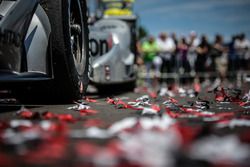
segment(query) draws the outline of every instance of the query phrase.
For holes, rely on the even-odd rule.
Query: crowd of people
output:
[[[215,36],[213,42],[210,43],[206,35],[201,35],[199,38],[195,31],[191,31],[188,37],[182,36],[179,39],[174,32],[170,35],[164,32],[159,34],[157,38],[150,36],[138,43],[138,51],[140,56],[139,60],[139,64],[144,64],[146,68],[147,77],[147,84],[151,82],[150,72],[154,69],[154,76],[160,79],[160,83],[167,82],[171,82],[171,79],[167,79],[167,77],[163,77],[164,74],[175,73],[180,75],[191,74],[195,75],[201,83],[204,79],[204,75],[210,73],[216,74],[218,78],[222,81],[226,78],[228,71],[235,73],[240,70],[246,71],[250,70],[250,43],[244,33],[233,36],[230,42],[226,43],[224,40],[222,35],[218,34]],[[181,81],[184,82],[188,82],[188,76]]]

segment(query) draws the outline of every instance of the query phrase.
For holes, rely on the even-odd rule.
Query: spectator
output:
[[[215,87],[219,86],[220,83],[225,80],[227,72],[228,64],[227,60],[228,60],[227,56],[226,49],[223,43],[223,37],[220,35],[216,35],[214,43],[210,52],[210,55],[212,59],[212,69],[217,71],[219,74],[219,78],[216,79],[214,88]]]
[[[141,66],[141,64],[142,66],[144,62],[143,61],[142,52],[143,54],[142,49],[141,43],[142,42],[138,41],[136,43],[136,49],[137,53],[136,56],[137,54],[136,61],[137,65]]]
[[[163,74],[173,72],[173,69],[174,67],[171,61],[172,61],[173,52],[175,51],[176,47],[176,46],[172,38],[168,37],[169,36],[165,33],[161,33],[159,36],[159,39],[157,40],[157,44],[159,48],[159,55],[162,59],[162,63],[161,72]],[[166,83],[166,79],[162,79],[161,82],[162,83]]]
[[[200,43],[199,38],[198,40],[197,35],[195,31],[191,31],[189,36],[188,43],[189,48],[188,51],[188,55],[187,55],[191,70],[193,73],[195,70],[195,62],[197,58],[197,57],[196,49]]]
[[[178,51],[177,50],[178,41],[176,33],[173,32],[171,35],[171,37],[176,47],[172,54],[171,60],[172,68],[173,73],[174,72],[179,72],[177,71],[178,69],[177,54]]]
[[[188,48],[189,50],[188,45],[186,41],[186,38],[184,37],[182,37],[179,42],[177,48],[178,58],[179,56],[178,60],[180,60],[180,68],[184,69],[181,71],[186,72],[190,72],[190,66],[187,58]]]
[[[155,69],[155,75],[157,79],[157,80],[161,77],[161,73],[162,61],[161,57],[157,54],[153,60],[153,64]]]
[[[218,61],[222,55],[225,50],[224,46],[223,45],[223,39],[221,35],[217,35],[216,34],[215,39],[210,51],[210,55],[212,62],[211,67],[212,71],[218,70],[219,66],[218,68],[219,65],[218,63],[219,63]]]
[[[250,68],[250,48],[249,46],[245,55],[246,63],[245,61],[246,65],[246,70],[248,70],[249,72]]]
[[[239,59],[237,53],[236,55],[235,42],[237,37],[236,36],[232,36],[230,43],[228,45],[228,58],[229,64],[228,68],[229,66],[229,71],[234,72],[236,72],[238,70],[239,64]]]
[[[236,53],[239,58],[240,63],[241,65],[241,69],[243,70],[247,70],[248,62],[249,64],[249,59],[250,59],[248,55],[249,55],[248,52],[249,52],[250,44],[249,40],[245,38],[245,34],[240,34],[238,39],[235,41],[235,45]]]
[[[150,84],[151,86],[150,75],[150,71],[153,65],[153,61],[158,53],[158,47],[154,37],[152,36],[150,36],[147,40],[142,43],[142,48],[141,48],[143,53],[143,57],[144,63],[146,67],[146,71],[147,75],[146,77],[146,81],[149,87]]]
[[[209,63],[207,63],[208,61],[208,55],[210,48],[210,44],[209,44],[206,36],[204,34],[201,38],[201,41],[196,50],[197,54],[197,58],[195,64],[195,69],[197,73],[201,72],[202,73],[206,72],[207,68],[207,67]],[[201,83],[204,79],[203,77],[199,77]]]
[[[182,37],[178,44],[177,49],[178,52],[177,52],[179,63],[180,67],[179,65],[179,70],[181,74],[188,72],[190,72],[190,67],[187,57],[188,49],[188,45],[186,41],[186,38],[184,37]],[[183,79],[182,81],[184,84],[187,80],[188,79]]]

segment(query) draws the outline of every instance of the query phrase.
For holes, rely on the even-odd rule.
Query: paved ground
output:
[[[89,93],[87,96],[92,99],[96,99],[98,101],[95,103],[86,102],[91,108],[92,109],[98,111],[98,113],[93,115],[88,115],[83,117],[79,112],[74,111],[67,109],[70,107],[75,106],[75,104],[53,105],[37,105],[31,104],[33,105],[13,104],[0,104],[1,113],[0,114],[0,120],[7,120],[20,119],[20,117],[16,114],[17,110],[21,110],[21,107],[25,107],[33,111],[33,112],[37,112],[42,113],[48,111],[59,114],[72,114],[74,117],[83,119],[83,121],[87,119],[92,119],[97,118],[102,120],[109,124],[111,124],[124,118],[127,117],[136,115],[136,111],[130,109],[122,110],[122,109],[118,111],[117,110],[114,106],[108,105],[106,102],[107,97],[111,97],[115,96],[113,94],[107,95],[101,95],[101,97],[97,94],[93,94]],[[133,100],[140,96],[140,94],[136,94],[133,92],[125,92],[127,93],[116,94],[115,97],[125,99],[127,102],[129,99]],[[82,128],[82,122],[77,122],[72,126],[75,128]]]
[[[6,93],[1,93],[0,114],[0,166],[171,166],[249,166],[250,154],[250,104],[247,99],[243,99],[244,94],[248,94],[248,85],[244,85],[241,95],[237,97],[238,89],[223,90],[208,92],[204,90],[196,96],[195,92],[177,89],[171,92],[164,90],[158,92],[145,88],[139,88],[134,92],[130,92],[113,95],[88,94],[86,99],[79,101],[78,105],[74,104],[60,105],[24,105],[15,103],[15,99],[3,100]]]

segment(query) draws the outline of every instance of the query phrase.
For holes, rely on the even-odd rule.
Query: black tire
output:
[[[53,102],[51,103],[58,102],[63,103],[68,102],[72,102],[77,99],[81,98],[86,91],[89,80],[88,76],[89,62],[88,34],[87,15],[87,9],[85,0],[42,0],[41,3],[49,18],[51,25],[52,31],[51,35],[52,53],[52,63],[53,75],[54,77],[52,81],[48,83],[33,83],[29,85],[29,90],[26,90],[25,94],[20,94],[19,98],[22,103],[22,101]]]

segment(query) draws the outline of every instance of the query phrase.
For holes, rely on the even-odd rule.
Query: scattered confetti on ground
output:
[[[196,90],[179,88],[175,90],[169,90],[165,88],[157,92],[144,88],[138,88],[135,90],[136,98],[114,97],[108,97],[104,100],[87,97],[76,102],[71,106],[67,108],[68,113],[62,114],[56,113],[52,111],[32,111],[32,108],[23,107],[14,114],[18,119],[0,121],[0,166],[84,166],[139,167],[166,166],[174,167],[189,166],[188,164],[192,164],[191,166],[225,166],[229,167],[238,166],[249,167],[250,153],[250,91],[244,92],[238,89],[228,89],[220,87],[206,93],[205,96],[199,96]],[[103,104],[112,108],[119,114],[126,112],[132,112],[134,113],[130,116],[111,124],[99,118],[98,115],[102,114],[102,110],[97,110],[94,106],[99,104]],[[82,128],[75,129],[70,126],[77,123],[81,124]]]

